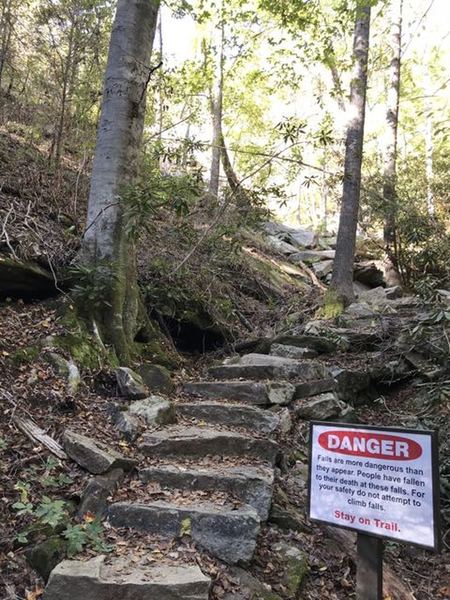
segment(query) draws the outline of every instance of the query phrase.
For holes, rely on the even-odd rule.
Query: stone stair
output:
[[[174,403],[179,423],[147,430],[136,445],[148,464],[139,466],[140,492],[136,498],[127,496],[127,501],[112,501],[105,512],[110,526],[153,535],[169,540],[176,540],[186,536],[211,555],[229,565],[245,565],[251,562],[262,523],[267,520],[272,502],[275,468],[280,452],[276,437],[290,428],[288,405],[297,412],[307,408],[309,401],[341,410],[342,406],[334,395],[335,382],[326,366],[315,359],[298,360],[272,355],[250,354],[208,369],[209,379],[183,384],[183,396]],[[104,599],[119,595],[128,600],[176,600],[180,598],[195,600],[208,600],[211,581],[196,566],[184,564],[132,568],[120,577],[120,564],[98,558],[84,563],[66,560],[54,570],[44,596],[45,600],[62,600],[70,589],[70,600]],[[164,501],[152,497],[155,487],[163,492]]]

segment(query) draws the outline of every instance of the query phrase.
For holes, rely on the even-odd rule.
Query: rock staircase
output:
[[[316,360],[301,360],[262,354],[250,354],[209,369],[207,379],[185,383],[181,396],[174,404],[179,422],[145,432],[137,442],[139,453],[150,463],[139,469],[138,476],[144,486],[159,486],[170,494],[168,501],[141,500],[112,501],[106,509],[106,517],[112,527],[126,528],[175,540],[186,533],[202,549],[226,564],[244,566],[252,561],[261,526],[268,518],[272,500],[276,464],[280,454],[277,436],[290,430],[291,420],[287,406],[304,398],[332,392],[335,383],[326,367]],[[81,600],[110,598],[118,594],[128,600],[143,599],[174,600],[178,599],[207,600],[211,582],[195,564],[161,565],[150,569],[136,566],[124,571],[123,559],[97,557],[88,562],[64,561],[53,570],[44,595],[45,600]],[[85,456],[86,450],[74,444],[74,436],[66,436],[66,449],[72,457]],[[179,490],[193,492],[194,503],[179,502]],[[122,463],[106,460],[102,461],[111,468]],[[84,443],[92,451],[92,443]],[[203,495],[199,501],[196,491]]]
[[[281,456],[277,437],[290,431],[291,418],[348,420],[352,418],[352,410],[345,400],[352,397],[354,382],[364,379],[364,385],[370,385],[370,377],[335,367],[315,356],[335,350],[357,336],[360,349],[366,339],[368,348],[373,344],[373,331],[369,329],[350,327],[346,330],[336,328],[334,336],[324,337],[317,330],[307,335],[295,334],[276,340],[271,354],[250,354],[226,360],[223,364],[211,367],[203,380],[186,382],[174,403],[178,421],[145,432],[136,442],[140,456],[138,476],[144,488],[144,496],[123,500],[113,499],[103,512],[111,526],[144,532],[171,540],[187,535],[203,551],[234,569],[247,565],[252,561],[261,527],[268,518],[272,501],[277,462]],[[213,581],[195,564],[141,564],[137,562],[124,563],[124,558],[97,557],[87,562],[63,561],[52,571],[43,600],[107,600],[116,596],[129,600],[208,600]],[[156,486],[167,492],[164,502],[145,495],[145,489]],[[66,444],[66,452],[81,464],[84,451]],[[117,459],[107,462],[110,469],[122,463]],[[254,598],[279,597],[253,595]]]

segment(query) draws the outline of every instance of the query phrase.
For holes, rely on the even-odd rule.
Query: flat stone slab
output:
[[[330,377],[329,378],[310,381],[297,384],[295,391],[294,399],[304,398],[307,397],[312,396],[326,392],[334,391],[337,385],[336,380]]]
[[[66,430],[63,435],[62,442],[64,449],[69,457],[76,462],[82,467],[94,474],[102,474],[113,469],[121,469],[128,471],[134,468],[137,463],[135,460],[127,458],[104,444],[88,437],[74,432],[70,430]]]
[[[273,343],[313,349],[319,353],[334,353],[340,350],[340,346],[339,341],[328,338],[324,335],[303,334],[292,333],[288,334],[282,334],[277,336],[273,339]]]
[[[52,572],[43,596],[43,600],[110,600],[114,599],[131,600],[208,600],[211,583],[210,578],[204,575],[197,565],[136,565],[131,561],[123,559],[108,559],[109,564],[105,564],[105,556],[98,556],[86,562],[67,560],[60,563]]]
[[[119,390],[121,395],[128,398],[139,399],[145,398],[149,395],[149,391],[145,385],[142,377],[131,369],[126,367],[118,367],[116,370],[116,377]]]
[[[208,468],[184,468],[178,465],[159,465],[142,469],[139,474],[140,479],[146,483],[157,483],[164,488],[200,491],[216,490],[229,493],[256,510],[261,520],[266,520],[271,506],[274,478],[273,470],[268,468],[249,466],[241,466],[224,470],[212,467]]]
[[[277,404],[284,405],[289,403],[292,399],[294,395],[295,389],[294,385],[287,383],[266,383],[250,381],[215,381],[211,382],[194,382],[185,384],[183,388],[186,393],[212,399],[225,399],[258,406],[267,406],[271,404]]]
[[[276,343],[271,345],[270,354],[274,356],[299,360],[307,358],[314,358],[318,356],[318,352],[314,349],[288,345],[280,344]]]
[[[145,434],[142,438],[140,449],[143,453],[149,456],[194,456],[201,457],[209,455],[228,456],[247,456],[266,461],[273,465],[277,459],[279,448],[277,444],[271,440],[255,438],[232,432],[222,431],[200,427],[168,427],[163,430]]]
[[[204,401],[200,403],[177,403],[176,408],[177,414],[186,418],[194,418],[209,423],[218,424],[233,427],[241,427],[263,433],[271,433],[275,431],[279,428],[281,419],[276,413],[243,404],[238,404]]]
[[[219,559],[231,564],[235,564],[239,562],[248,562],[252,559],[256,544],[256,540],[260,529],[260,522],[256,511],[250,507],[244,507],[238,510],[231,510],[208,504],[189,506],[178,506],[170,503],[160,502],[145,504],[137,504],[123,502],[112,504],[109,509],[109,521],[114,526],[135,529],[169,537],[178,537],[184,534],[190,535],[193,540]]]
[[[319,379],[328,376],[328,370],[322,363],[311,360],[307,361],[302,361],[286,358],[262,354],[248,354],[234,361],[220,366],[212,367],[209,370],[210,375],[216,379],[271,379],[297,379],[302,380]]]

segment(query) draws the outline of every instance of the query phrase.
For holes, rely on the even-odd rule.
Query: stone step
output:
[[[313,380],[306,382],[299,383],[296,385],[294,399],[298,399],[316,395],[322,393],[334,391],[337,387],[337,383],[335,379],[331,377],[325,379]]]
[[[279,450],[278,445],[271,440],[254,438],[230,431],[220,431],[208,428],[175,426],[176,427],[167,427],[160,431],[144,434],[139,449],[148,456],[193,456],[202,457],[207,455],[252,457],[275,465]]]
[[[110,600],[114,598],[120,598],[124,600],[142,600],[146,599],[171,600],[208,600],[211,586],[211,579],[203,574],[198,565],[177,565],[163,564],[159,565],[137,564],[123,558],[108,558],[108,565],[105,561],[105,556],[100,555],[87,561],[66,560],[58,564],[52,572],[43,596],[44,600]]]
[[[232,510],[210,504],[197,504],[193,506],[181,506],[164,502],[157,502],[145,504],[121,502],[110,505],[108,514],[109,522],[116,527],[125,527],[171,538],[188,535],[206,550],[219,559],[231,564],[242,562],[247,563],[252,559],[256,544],[256,540],[260,529],[260,522],[257,512],[252,508],[246,506],[238,510]]]
[[[185,384],[183,388],[186,393],[212,399],[225,399],[258,406],[268,406],[272,404],[284,405],[289,403],[293,398],[295,391],[295,386],[287,382],[283,383],[280,382],[266,383],[250,381],[200,381]]]
[[[192,418],[209,423],[233,427],[241,427],[263,433],[271,433],[277,430],[281,424],[281,415],[276,413],[243,404],[212,402],[210,401],[204,401],[200,403],[180,403],[176,404],[176,413],[182,417]]]
[[[302,361],[276,356],[260,354],[248,354],[223,365],[211,367],[208,373],[215,379],[248,379],[252,380],[279,379],[314,380],[329,377],[329,371],[326,366],[317,361],[311,360]]]
[[[139,474],[141,480],[147,483],[157,483],[163,488],[172,488],[185,490],[202,491],[214,490],[228,493],[256,510],[261,520],[266,520],[271,506],[274,477],[273,470],[267,467],[246,465],[225,469],[214,466],[206,468],[185,468],[172,464],[163,464],[142,469]]]

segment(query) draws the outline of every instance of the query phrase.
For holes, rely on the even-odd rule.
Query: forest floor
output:
[[[2,415],[0,422],[0,487],[1,491],[0,518],[2,525],[0,540],[0,598],[34,600],[42,594],[42,581],[28,566],[26,560],[26,545],[21,544],[18,535],[28,524],[28,515],[19,515],[11,506],[20,499],[19,482],[30,483],[26,498],[33,503],[43,496],[56,493],[66,498],[78,499],[86,481],[86,475],[71,462],[55,466],[46,450],[35,445],[15,427],[13,420],[16,415],[28,416],[43,426],[48,434],[58,439],[65,427],[103,439],[126,455],[129,450],[111,423],[108,412],[108,403],[117,393],[113,376],[104,371],[85,376],[79,393],[68,401],[65,392],[66,383],[38,356],[24,356],[22,352],[50,334],[61,333],[61,326],[54,301],[26,304],[20,301],[0,304],[0,400]],[[300,596],[306,600],[334,600],[354,597],[355,569],[345,550],[325,534],[320,526],[305,522],[305,532],[290,534],[292,541],[308,552],[309,568]],[[443,552],[439,556],[406,544],[386,543],[386,558],[399,578],[411,587],[417,600],[450,600],[450,543],[449,530],[443,530]],[[418,414],[417,406],[413,401],[415,390],[409,387],[397,387],[376,403],[356,409],[360,422],[379,425],[403,424]],[[279,584],[276,559],[271,552],[274,531],[263,529],[254,565],[255,572],[275,590]],[[133,536],[133,545],[139,538],[142,551],[164,553],[169,561],[172,556],[193,557],[193,549],[187,540],[175,548],[149,536]],[[220,600],[225,592],[233,589],[233,581],[220,564],[201,556],[196,558],[215,580],[213,599]],[[441,439],[449,441],[450,402],[435,405],[423,418],[441,429]],[[118,553],[125,553],[130,541],[125,532],[109,529],[106,533],[106,541],[114,545]],[[181,380],[188,372],[193,373],[209,362],[208,356],[187,358],[182,372],[176,373],[175,380]],[[54,479],[63,474],[68,478],[58,484]],[[306,431],[300,427],[296,435],[304,438]],[[305,500],[299,497],[299,506]]]

